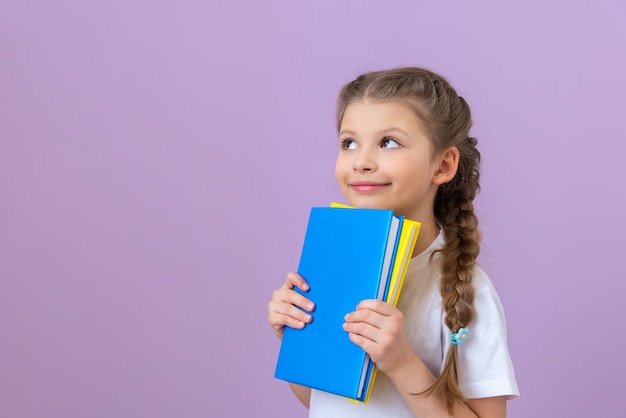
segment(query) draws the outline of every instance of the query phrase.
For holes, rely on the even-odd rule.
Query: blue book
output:
[[[344,315],[355,310],[358,303],[365,299],[383,299],[391,273],[397,243],[403,218],[394,216],[392,210],[328,208],[312,208],[300,260],[298,271],[310,284],[310,291],[303,294],[316,304],[312,322],[302,330],[286,327],[281,345],[275,373],[276,378],[358,400],[365,399],[365,390],[373,368],[369,356],[349,339],[348,333],[343,330]]]

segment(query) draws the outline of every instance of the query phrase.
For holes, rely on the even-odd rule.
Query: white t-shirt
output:
[[[468,326],[470,337],[459,346],[459,385],[467,399],[500,396],[519,397],[513,366],[509,356],[506,338],[506,327],[504,313],[498,296],[489,277],[477,266],[472,282],[475,288],[474,319]],[[430,260],[431,253],[445,244],[442,232],[429,248],[411,260],[398,305],[404,315],[407,334],[415,351],[435,376],[440,374],[446,354],[450,346],[451,332],[444,323],[444,314],[439,287],[441,277],[439,265],[439,253]],[[365,418],[396,417],[409,417],[413,416],[394,386],[384,373],[378,373],[368,404],[357,403],[342,397],[312,389],[309,416],[314,418],[353,417]]]

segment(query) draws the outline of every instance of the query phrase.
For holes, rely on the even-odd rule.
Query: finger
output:
[[[303,325],[312,321],[312,316],[291,304],[281,302],[271,301],[268,306],[269,313],[268,318],[272,325],[283,326],[285,325],[292,326],[297,323]]]
[[[305,292],[309,290],[310,286],[302,276],[297,273],[293,272],[289,272],[287,275],[284,286],[290,289],[297,287],[301,290]]]
[[[371,356],[375,353],[378,348],[378,343],[360,334],[350,333],[349,338],[352,342],[361,348],[367,353]]]
[[[351,324],[345,323],[343,327],[348,334],[350,340],[365,350],[365,347],[370,347],[369,350],[370,350],[377,346],[380,332],[380,330],[368,324],[362,323]]]
[[[296,318],[288,315],[287,315],[274,312],[269,314],[268,319],[271,325],[275,330],[279,330],[287,326],[292,328],[301,329],[305,327],[307,323]]]
[[[356,323],[365,323],[375,327],[379,329],[383,328],[389,317],[389,316],[381,314],[378,312],[368,309],[357,309],[359,310],[346,314],[344,318],[346,322],[351,324]]]
[[[380,300],[372,299],[363,300],[357,305],[356,310],[367,309],[380,313],[382,315],[391,316],[397,309],[393,305],[386,303]]]
[[[312,301],[301,294],[291,289],[288,289],[283,287],[275,291],[272,296],[272,301],[275,302],[284,303],[297,306],[307,311],[311,312],[315,309],[315,305]]]

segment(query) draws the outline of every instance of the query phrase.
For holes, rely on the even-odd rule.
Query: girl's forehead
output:
[[[359,101],[350,104],[345,111],[338,132],[339,136],[348,135],[365,136],[363,137],[386,135],[406,137],[423,138],[430,139],[427,128],[412,106],[405,102],[401,101],[387,101],[381,102],[363,101]]]
[[[365,99],[350,103],[345,109],[341,123],[341,126],[356,124],[360,125],[397,124],[405,125],[408,124],[414,125],[415,124],[421,125],[421,120],[413,107],[405,101],[397,100],[377,101]]]

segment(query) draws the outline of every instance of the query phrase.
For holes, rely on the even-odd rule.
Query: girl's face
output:
[[[434,200],[438,186],[433,181],[438,168],[433,155],[431,142],[427,137],[419,119],[409,105],[401,102],[382,102],[360,101],[347,106],[340,128],[339,137],[340,148],[335,169],[337,180],[345,197],[352,206],[366,208],[393,209],[396,215],[402,215],[418,221],[432,217]]]

